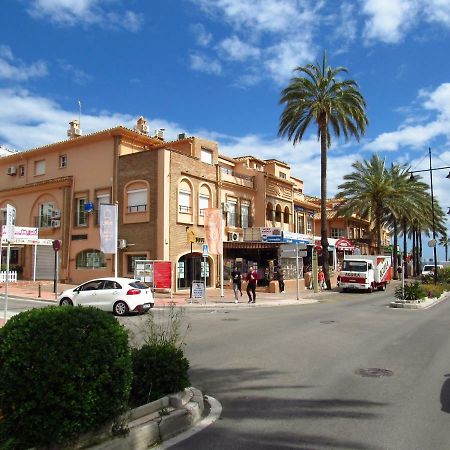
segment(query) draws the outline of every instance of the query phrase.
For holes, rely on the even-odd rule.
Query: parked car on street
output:
[[[69,305],[74,306],[93,306],[106,311],[110,311],[119,316],[122,316],[130,312],[137,313],[144,313],[154,306],[154,298],[151,288],[139,280],[127,278],[114,278],[102,278],[91,280],[71,289],[66,290],[58,295],[58,304],[61,306]]]
[[[435,268],[434,264],[428,264],[423,266],[421,274],[423,280],[426,276],[431,276],[434,274],[434,270]],[[443,268],[443,265],[438,264],[437,267],[437,269],[438,271]]]

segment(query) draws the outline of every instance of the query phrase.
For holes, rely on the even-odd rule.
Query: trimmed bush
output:
[[[420,282],[417,281],[412,283],[405,283],[404,288],[404,297],[402,291],[402,287],[401,285],[397,287],[394,294],[395,298],[399,299],[403,299],[408,301],[419,300],[427,296],[425,291],[424,291]]]
[[[426,292],[428,297],[431,298],[435,297],[439,298],[445,290],[443,285],[439,284],[438,285],[430,284],[422,284],[422,289]]]
[[[172,393],[178,392],[191,385],[188,375],[189,362],[184,356],[183,351],[172,344],[146,344],[141,349],[132,349],[133,378],[130,399],[131,406],[139,406]]]
[[[450,267],[443,267],[442,269],[438,270],[437,277],[437,279],[439,283],[450,284]]]
[[[24,449],[66,443],[82,433],[93,430],[112,421],[126,410],[131,380],[131,356],[126,331],[112,316],[95,308],[49,307],[25,312],[11,318],[0,331],[0,408],[4,416],[0,421],[0,448]]]

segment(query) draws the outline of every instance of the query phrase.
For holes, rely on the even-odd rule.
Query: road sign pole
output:
[[[5,289],[5,296],[4,317],[4,323],[6,323],[7,319],[8,299],[8,287],[9,283],[10,257],[10,243],[8,240],[7,249],[7,255],[6,268]]]
[[[297,302],[299,299],[299,246],[297,242],[296,249],[296,286]]]

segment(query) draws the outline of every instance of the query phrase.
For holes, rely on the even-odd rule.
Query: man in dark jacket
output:
[[[253,266],[251,266],[248,271],[246,277],[247,284],[247,288],[246,291],[249,299],[248,303],[255,303],[256,297],[256,289],[258,277],[258,275],[256,269],[255,271]]]

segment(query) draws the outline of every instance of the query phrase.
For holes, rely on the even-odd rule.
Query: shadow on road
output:
[[[441,390],[440,398],[441,404],[441,410],[447,413],[450,413],[450,374],[444,374],[447,379],[443,384]]]

